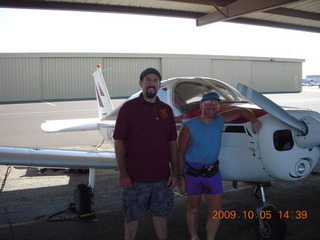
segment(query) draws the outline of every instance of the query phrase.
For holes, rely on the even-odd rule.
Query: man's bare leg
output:
[[[139,222],[140,221],[134,220],[136,221],[132,221],[128,223],[126,223],[124,224],[125,232],[125,240],[134,240],[137,233]]]
[[[166,240],[167,238],[167,218],[157,216],[153,216],[153,223],[155,231],[159,240]]]
[[[221,194],[216,194],[212,195],[206,194],[204,196],[207,202],[208,208],[208,218],[206,224],[207,236],[207,240],[214,240],[220,224],[220,219],[213,219],[213,212],[216,211],[221,211],[222,207],[223,197],[223,193],[219,193]]]
[[[189,231],[190,235],[191,235],[191,239],[198,239],[198,234],[199,214],[199,210],[201,199],[201,195],[188,195],[190,194],[187,195],[188,199],[188,208],[186,218]]]

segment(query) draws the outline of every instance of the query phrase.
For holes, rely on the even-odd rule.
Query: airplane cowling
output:
[[[261,118],[262,123],[262,127],[259,132],[259,142],[261,154],[261,158],[264,166],[269,175],[275,179],[287,181],[295,181],[307,176],[316,165],[320,157],[320,147],[315,147],[311,149],[303,148],[295,141],[298,130],[277,119],[270,115],[267,115]],[[276,134],[280,132],[287,133],[281,140],[277,139]],[[277,141],[284,141],[281,148],[277,147]]]
[[[297,111],[287,111],[258,92],[251,88],[242,84],[238,84],[238,90],[245,96],[268,113],[269,121],[265,121],[266,128],[264,125],[260,130],[260,144],[262,153],[261,155],[263,163],[270,175],[278,179],[290,181],[302,178],[308,175],[315,166],[320,157],[319,150],[320,137],[319,139],[320,116],[319,113],[305,110]],[[278,145],[276,141],[284,141],[283,148]],[[281,131],[283,131],[283,136],[281,136]]]

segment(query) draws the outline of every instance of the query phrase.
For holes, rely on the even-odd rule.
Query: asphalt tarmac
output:
[[[94,239],[119,240],[123,239],[123,218],[121,210],[121,191],[118,185],[118,173],[113,170],[98,170],[98,174],[93,207],[94,216],[80,220],[75,212],[68,210],[69,204],[74,202],[73,196],[76,184],[87,183],[88,174],[73,171],[67,174],[64,170],[47,170],[44,175],[40,175],[37,169],[26,167],[12,167],[4,183],[7,170],[7,166],[0,166],[0,183],[3,190],[0,194],[0,239],[9,240],[32,239],[60,239],[79,240]],[[73,102],[6,104],[0,105],[0,145],[15,146],[71,148],[94,148],[102,142],[102,137],[96,132],[88,132],[49,134],[41,132],[39,125],[47,119],[61,119],[91,117],[96,117],[96,101],[77,101]],[[266,199],[280,211],[287,227],[286,240],[310,240],[320,239],[320,186],[320,169],[319,164],[313,173],[304,179],[296,182],[272,182],[271,186],[265,187]],[[249,215],[260,205],[258,201],[252,194],[254,185],[241,183],[236,190],[232,188],[232,183],[224,182],[225,191],[223,208],[224,214],[216,239],[245,240],[258,239],[256,232],[257,221],[256,216]],[[320,88],[309,88],[298,94],[274,94],[266,95],[281,105],[305,107],[319,111]],[[177,192],[174,198],[174,209],[173,216],[168,221],[168,227],[169,239],[174,240],[190,239],[185,219],[186,207],[186,197],[181,195]],[[146,218],[140,225],[137,237],[138,240],[156,239],[150,218]],[[205,228],[206,208],[204,198],[201,206],[200,239],[205,239]],[[236,214],[234,220],[226,214],[231,212]],[[102,145],[102,149],[111,147]]]
[[[88,175],[74,172],[66,174],[63,170],[54,171],[49,169],[44,176],[39,176],[36,169],[24,168],[14,168],[9,176],[5,191],[0,194],[1,203],[0,210],[0,238],[6,240],[35,239],[67,239],[71,240],[88,239],[123,239],[123,219],[121,208],[120,190],[118,186],[117,173],[110,170],[102,170],[98,172],[97,185],[95,191],[95,200],[93,206],[95,216],[84,219],[78,219],[76,213],[69,210],[54,216],[53,215],[69,208],[69,203],[73,203],[73,192],[77,184],[86,182]],[[319,167],[316,174],[312,174],[300,181],[289,183],[274,183],[270,186],[265,188],[266,195],[271,204],[275,205],[278,211],[288,212],[288,216],[283,215],[287,228],[287,240],[311,240],[320,239],[320,210],[319,206],[320,192],[319,186],[320,176]],[[224,182],[225,191],[223,209],[225,213],[233,211],[236,215],[235,219],[224,215],[216,239],[246,240],[251,239],[258,239],[256,233],[257,219],[250,215],[259,204],[256,198],[252,196],[253,185],[247,184],[241,184],[237,190],[233,190],[230,183]],[[190,239],[186,225],[185,217],[186,209],[186,197],[176,194],[174,198],[174,214],[168,221],[169,239],[176,240]],[[150,218],[146,218],[140,225],[137,238],[143,240],[156,239]],[[201,218],[199,231],[201,239],[205,239],[205,229],[206,207],[204,198],[201,207]],[[21,172],[26,172],[22,177]]]

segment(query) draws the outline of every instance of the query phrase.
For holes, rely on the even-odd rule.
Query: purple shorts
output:
[[[191,195],[212,194],[219,194],[223,192],[222,180],[220,170],[213,176],[209,178],[207,178],[199,176],[198,177],[190,176],[187,172],[188,166],[185,164],[184,178],[186,183],[186,190],[187,194]],[[195,163],[189,163],[193,168],[200,169],[203,165]]]

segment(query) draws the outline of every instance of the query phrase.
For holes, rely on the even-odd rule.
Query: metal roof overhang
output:
[[[229,22],[281,28],[320,33],[320,0],[222,0],[129,0],[58,0],[0,0],[0,7],[7,8],[37,9],[58,10],[86,11],[135,14],[176,17],[196,19],[197,26],[200,26],[216,22]]]

